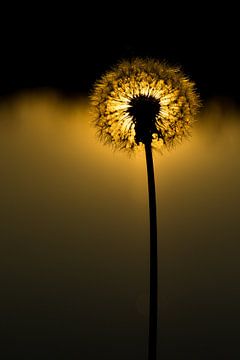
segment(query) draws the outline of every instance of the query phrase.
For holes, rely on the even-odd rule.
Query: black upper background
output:
[[[136,56],[156,57],[173,65],[180,65],[185,74],[195,81],[199,92],[203,99],[215,97],[228,97],[237,102],[240,102],[239,89],[240,78],[239,73],[240,56],[238,51],[239,43],[237,9],[230,7],[217,7],[210,10],[207,6],[192,4],[191,8],[187,4],[183,9],[182,4],[177,5],[172,2],[167,9],[163,7],[161,2],[153,4],[149,2],[130,7],[128,3],[115,3],[104,6],[100,4],[86,4],[72,8],[63,5],[59,8],[38,7],[23,9],[15,9],[14,13],[2,13],[1,29],[0,86],[0,93],[2,97],[19,91],[23,89],[46,88],[52,88],[62,92],[67,95],[83,93],[88,94],[95,80],[105,71],[121,59]]]

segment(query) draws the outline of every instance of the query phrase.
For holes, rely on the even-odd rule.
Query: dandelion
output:
[[[179,68],[169,66],[154,59],[146,59],[136,58],[131,60],[122,61],[105,74],[95,83],[91,97],[93,113],[93,122],[97,130],[100,140],[105,144],[109,144],[115,149],[125,150],[131,153],[139,149],[145,149],[148,182],[150,229],[150,278],[148,360],[155,360],[157,355],[157,349],[158,281],[157,233],[156,198],[152,149],[169,149],[190,135],[192,126],[199,108],[199,97],[195,90],[195,84],[186,77]]]
[[[114,148],[126,150],[130,152],[150,142],[153,148],[160,149],[165,147],[170,148],[185,137],[190,135],[190,131],[199,105],[198,97],[194,88],[194,83],[189,80],[178,68],[172,68],[165,64],[153,59],[143,59],[137,58],[130,61],[123,61],[108,72],[96,83],[91,97],[94,111],[94,123],[98,131],[99,136],[102,141],[107,144],[111,144]]]

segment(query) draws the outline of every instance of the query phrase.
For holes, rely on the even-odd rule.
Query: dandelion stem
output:
[[[150,228],[150,282],[149,305],[149,327],[148,350],[148,360],[156,360],[157,352],[157,328],[158,306],[158,267],[157,244],[157,227],[156,204],[156,194],[155,189],[154,170],[152,153],[151,142],[145,142],[145,150],[147,170],[148,182],[149,204]]]

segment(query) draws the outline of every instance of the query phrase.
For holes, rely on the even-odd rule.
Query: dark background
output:
[[[75,8],[64,5],[55,8],[41,7],[15,9],[14,13],[2,13],[1,31],[0,86],[1,95],[7,95],[22,89],[43,88],[54,88],[67,94],[89,93],[93,83],[103,72],[120,59],[135,56],[147,56],[165,60],[173,65],[180,65],[184,71],[188,75],[195,81],[203,99],[211,97],[230,97],[235,101],[239,102],[239,62],[237,16],[238,12],[234,7],[219,5],[211,9],[203,5],[191,4],[193,5],[155,3],[139,4],[135,6],[122,2],[105,5],[101,4],[90,4],[79,5]]]

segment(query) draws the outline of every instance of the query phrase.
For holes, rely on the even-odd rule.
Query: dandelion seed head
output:
[[[149,141],[153,148],[160,149],[164,147],[170,148],[184,138],[190,135],[191,128],[195,120],[195,117],[199,108],[199,97],[195,90],[195,84],[191,81],[181,72],[179,68],[171,67],[154,59],[146,59],[137,58],[127,61],[122,61],[101,77],[95,84],[91,96],[91,100],[93,112],[93,121],[94,125],[97,129],[100,139],[107,144],[111,144],[114,148],[132,151],[142,147]]]

